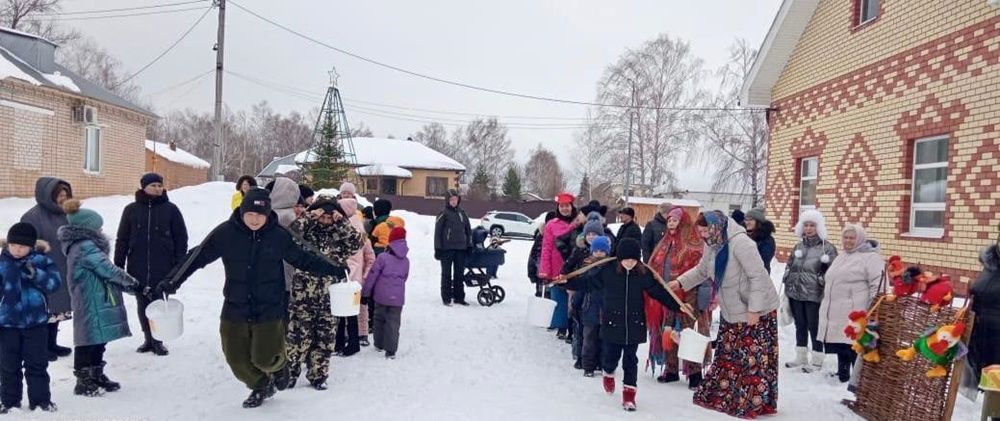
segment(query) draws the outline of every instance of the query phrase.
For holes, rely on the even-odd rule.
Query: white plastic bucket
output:
[[[556,302],[553,300],[540,297],[534,297],[528,302],[527,318],[528,324],[532,326],[547,328],[551,326],[552,320],[556,307]]]
[[[148,319],[152,336],[156,339],[162,341],[170,341],[178,339],[183,333],[183,315],[184,305],[178,300],[170,298],[165,301],[161,299],[154,301],[147,306],[145,312]]]
[[[331,301],[331,311],[333,316],[338,317],[348,317],[360,315],[361,293],[362,287],[358,282],[348,281],[347,282],[333,283],[329,289]]]
[[[686,328],[681,332],[678,352],[678,356],[683,360],[699,363],[703,362],[705,358],[707,348],[711,340],[710,337],[705,336],[690,328]]]

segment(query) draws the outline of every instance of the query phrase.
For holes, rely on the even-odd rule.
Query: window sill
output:
[[[873,25],[880,20],[881,16],[881,12],[879,15],[875,17],[864,22],[861,22],[855,25],[851,29],[851,33],[855,33],[865,29]]]
[[[940,240],[944,238],[944,232],[936,234],[932,233],[916,233],[908,232],[903,234],[902,232],[901,237],[906,238],[918,239],[933,240]]]
[[[94,176],[100,176],[102,172],[98,171],[92,171],[84,169],[83,172],[85,175]]]

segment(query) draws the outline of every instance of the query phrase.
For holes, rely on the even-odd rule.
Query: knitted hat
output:
[[[588,216],[587,221],[585,224],[582,232],[585,237],[588,234],[593,233],[599,235],[604,235],[604,227],[600,215],[596,212],[591,212]]]
[[[162,184],[164,180],[162,176],[156,173],[145,173],[141,178],[140,181],[141,188],[146,188],[150,184],[154,183],[158,183]]]
[[[397,240],[405,239],[407,233],[404,227],[395,227],[390,231],[388,239],[390,243]]]
[[[349,182],[346,182],[342,183],[339,189],[340,193],[342,194],[344,193],[357,194],[356,186],[353,183]]]
[[[374,202],[373,207],[374,214],[376,218],[382,216],[388,216],[392,209],[392,204],[389,200],[383,199],[379,199]]]
[[[625,207],[619,211],[619,215],[627,215],[633,218],[635,217],[635,211],[633,208],[629,207]]]
[[[641,259],[641,250],[639,242],[632,238],[625,238],[618,244],[617,256],[620,260],[629,259]]]
[[[266,215],[270,215],[271,211],[271,202],[270,193],[268,190],[254,187],[247,192],[240,206],[240,213],[243,214],[250,212]]]
[[[34,226],[29,223],[20,222],[13,225],[9,230],[7,236],[7,240],[9,244],[16,244],[25,246],[34,247],[38,238],[38,233]]]
[[[747,212],[745,216],[746,218],[753,219],[758,222],[764,222],[766,219],[766,214],[764,208],[754,208]]]
[[[590,251],[592,254],[598,251],[602,251],[606,254],[610,254],[611,250],[611,243],[609,238],[602,235],[594,239],[591,243]]]
[[[669,211],[668,218],[674,218],[678,220],[682,220],[684,211],[683,209],[679,207],[675,207]]]
[[[575,197],[572,194],[563,192],[557,195],[556,200],[557,204],[571,204],[575,201]]]
[[[87,228],[98,232],[103,226],[103,219],[96,211],[81,208],[81,204],[79,200],[75,199],[70,199],[63,203],[64,212],[66,213],[69,225]]]

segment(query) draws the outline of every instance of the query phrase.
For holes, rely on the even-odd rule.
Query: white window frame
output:
[[[876,10],[872,17],[865,20],[864,16],[865,6],[866,3],[873,0],[859,0],[858,3],[859,10],[858,11],[859,20],[858,25],[863,25],[872,21],[878,18],[881,12]],[[879,5],[880,6],[882,0],[877,0],[880,2]]]
[[[83,143],[84,151],[83,156],[84,162],[83,169],[85,173],[92,174],[100,174],[102,167],[102,161],[101,157],[102,153],[102,135],[103,129],[97,125],[89,125],[84,126],[83,135]],[[97,157],[90,157],[90,130],[96,130],[97,150]]]
[[[800,159],[800,177],[798,181],[799,193],[799,206],[800,214],[802,211],[815,209],[816,205],[807,205],[803,204],[802,185],[804,181],[809,181],[813,180],[817,182],[817,189],[818,187],[818,179],[819,173],[818,156],[812,156],[810,157],[805,157]],[[808,177],[806,176],[804,171],[807,161],[816,161],[816,174]]]
[[[947,183],[947,170],[950,157],[948,157],[943,161],[925,164],[917,164],[917,157],[918,145],[922,143],[933,142],[944,140],[946,143],[950,140],[948,136],[934,136],[915,140],[913,148],[913,167],[911,171],[910,208],[910,235],[919,237],[936,238],[942,238],[944,235],[944,228],[924,228],[916,226],[916,211],[935,211],[946,212],[946,202],[926,203],[915,203],[916,195],[916,171],[924,169],[929,169],[946,168],[945,183]],[[946,188],[946,201],[947,199],[947,185]]]

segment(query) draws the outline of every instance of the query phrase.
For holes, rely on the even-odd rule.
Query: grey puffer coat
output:
[[[818,236],[805,238],[794,247],[788,261],[783,279],[786,294],[790,299],[820,303],[822,301],[825,284],[825,274],[830,265],[837,256],[837,250],[834,245]]]
[[[39,238],[53,245],[47,254],[55,262],[62,280],[67,280],[67,258],[61,247],[54,246],[61,243],[56,232],[61,227],[67,225],[67,218],[63,210],[56,202],[53,196],[57,187],[64,186],[72,195],[69,183],[57,178],[49,177],[41,177],[36,181],[35,192],[36,205],[27,211],[21,218],[21,222],[26,222],[32,224],[38,232]],[[49,313],[53,315],[70,312],[71,308],[70,293],[66,282],[63,282],[58,289],[46,296]]]

